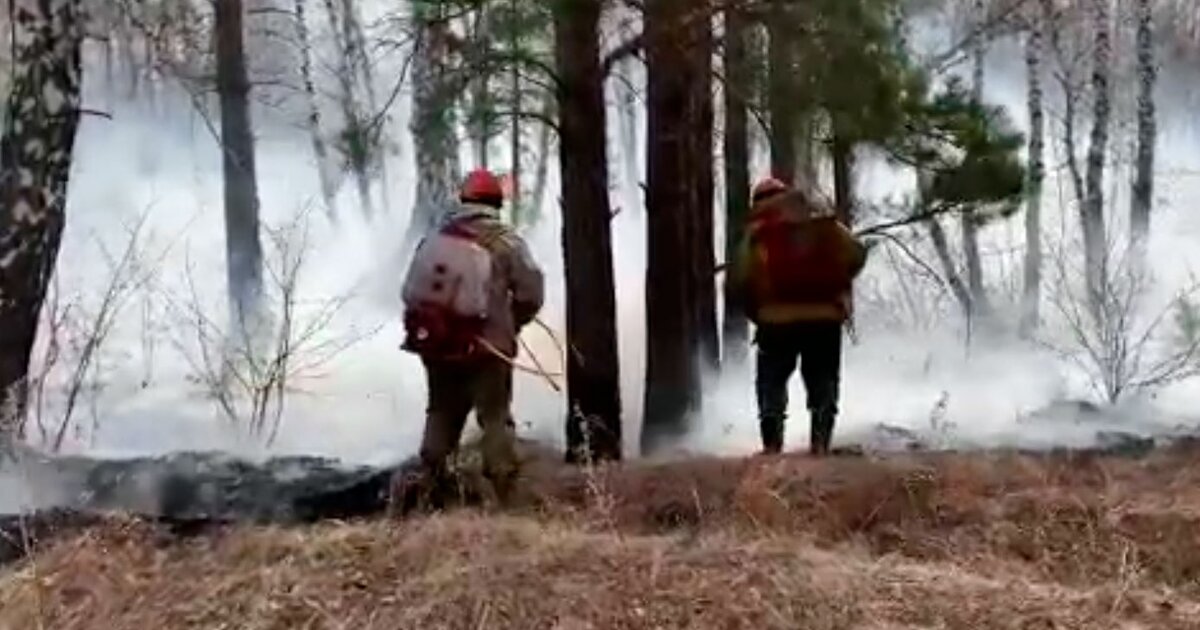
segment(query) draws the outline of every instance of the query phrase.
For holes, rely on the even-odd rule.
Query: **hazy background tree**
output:
[[[1045,176],[1044,155],[1045,122],[1043,77],[1044,55],[1044,33],[1047,11],[1051,11],[1050,0],[1039,0],[1038,5],[1025,10],[1025,62],[1029,135],[1027,148],[1028,174],[1024,223],[1025,245],[1020,330],[1023,337],[1028,338],[1039,325],[1043,260],[1042,207],[1043,185]]]
[[[960,218],[961,236],[970,296],[968,307],[970,315],[985,318],[990,317],[990,304],[984,282],[983,264],[980,256],[979,235],[979,224],[974,213],[964,213]],[[972,66],[971,99],[978,104],[982,104],[985,78],[985,68],[989,34],[987,28],[988,17],[986,0],[974,0],[972,8],[971,22],[974,28],[974,33],[972,45]]]
[[[1157,134],[1155,91],[1157,72],[1155,57],[1154,21],[1152,3],[1148,0],[1135,0],[1137,73],[1138,80],[1136,161],[1131,204],[1131,236],[1135,247],[1140,249],[1149,233],[1150,220],[1153,208],[1155,149]]]
[[[414,144],[414,160],[417,166],[416,197],[405,241],[406,248],[412,248],[457,197],[455,193],[461,173],[459,161],[456,104],[459,90],[452,58],[459,41],[450,28],[448,3],[437,0],[411,0],[414,47],[412,54],[412,110],[410,126]]]
[[[1111,39],[1111,0],[1098,0],[1091,5],[1093,36],[1091,91],[1093,103],[1092,124],[1087,155],[1085,183],[1086,197],[1080,207],[1088,290],[1094,309],[1102,308],[1104,287],[1108,271],[1108,251],[1109,245],[1105,217],[1105,172],[1112,110],[1110,89]]]
[[[294,17],[300,66],[299,70],[307,108],[306,120],[311,140],[322,197],[327,214],[331,217],[337,217],[336,194],[336,186],[333,176],[328,146],[325,138],[314,67],[313,43],[307,21],[307,0],[294,0]]]
[[[223,166],[226,239],[227,273],[232,322],[239,334],[251,333],[260,314],[262,295],[262,247],[259,231],[259,203],[255,160],[254,133],[251,122],[250,103],[250,82],[247,70],[244,43],[244,9],[241,0],[217,0],[214,6],[217,90],[220,104],[221,136]]]

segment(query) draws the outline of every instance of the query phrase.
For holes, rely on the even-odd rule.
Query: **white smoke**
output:
[[[281,453],[312,453],[374,463],[396,460],[416,451],[423,425],[424,381],[418,362],[399,350],[398,251],[412,197],[412,165],[406,139],[390,164],[393,207],[369,225],[362,220],[351,182],[344,185],[338,200],[343,220],[330,225],[319,209],[309,213],[313,248],[300,284],[301,317],[329,298],[346,294],[354,296],[319,338],[336,341],[378,328],[377,333],[348,348],[289,394],[278,441],[269,449],[224,418],[191,378],[194,369],[175,346],[191,344],[194,334],[168,317],[160,295],[187,296],[189,275],[211,315],[223,310],[224,258],[219,146],[185,95],[170,83],[163,84],[155,106],[115,98],[100,77],[87,79],[85,107],[109,111],[111,118],[86,117],[78,138],[68,212],[69,219],[58,272],[61,294],[94,306],[109,279],[101,247],[119,252],[127,237],[126,226],[149,209],[149,248],[167,253],[153,265],[156,288],[131,298],[101,353],[95,386],[75,415],[79,429],[68,433],[65,451],[118,457],[181,450],[222,450],[255,457]],[[1019,423],[1021,416],[1055,401],[1086,395],[1078,371],[1044,351],[1007,342],[1000,344],[966,343],[954,317],[923,332],[881,329],[877,322],[862,321],[860,342],[846,345],[842,408],[837,441],[853,441],[881,423],[926,432],[933,423],[960,442],[981,445],[1084,441],[1086,430]],[[641,212],[624,206],[613,223],[626,443],[632,453],[636,447],[644,376],[645,227]],[[274,121],[269,109],[257,111],[259,184],[264,221],[278,226],[310,207],[320,198],[306,133]],[[711,452],[746,453],[758,447],[752,368],[738,368],[705,389],[708,404],[685,447]],[[1162,202],[1154,220],[1153,264],[1165,286],[1178,286],[1191,266],[1200,225],[1184,203],[1200,192],[1194,175],[1159,178]],[[551,176],[544,221],[528,237],[547,274],[549,301],[542,319],[561,336],[564,330],[561,244],[556,177]],[[518,372],[514,410],[524,434],[561,443],[565,403],[538,376]],[[997,61],[987,93],[1021,122],[1024,106],[1021,74],[1009,64]],[[1164,137],[1159,156],[1162,173],[1195,167],[1196,138]],[[860,174],[862,191],[872,199],[894,195],[903,178],[875,166]],[[1193,386],[1169,389],[1149,414],[1182,414],[1200,395]],[[793,387],[788,442],[795,447],[807,443],[807,425],[798,375]],[[554,342],[541,330],[531,327],[525,340],[551,372],[561,369]],[[1019,224],[990,226],[984,236],[994,248],[1011,245]],[[22,482],[1,478],[0,497],[20,496]],[[867,274],[886,289],[889,281],[876,258]],[[392,127],[398,134],[407,128],[403,107]],[[1063,208],[1048,208],[1047,223],[1058,222]],[[60,405],[51,404],[47,420],[52,425]]]

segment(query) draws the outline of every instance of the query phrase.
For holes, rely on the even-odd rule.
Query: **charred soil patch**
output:
[[[1200,451],[1190,447],[1161,452],[1139,459],[1063,454],[920,454],[815,460],[804,457],[709,459],[571,469],[537,461],[526,488],[525,505],[507,513],[464,507],[447,513],[287,527],[238,526],[197,537],[164,536],[162,526],[126,519],[110,520],[67,533],[0,574],[0,628],[78,628],[211,627],[281,628],[919,628],[1049,628],[1200,628]]]

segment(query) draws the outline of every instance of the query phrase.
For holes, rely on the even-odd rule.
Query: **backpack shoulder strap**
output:
[[[503,255],[515,249],[515,234],[511,228],[498,221],[481,221],[474,224],[475,241],[490,252],[496,255]]]

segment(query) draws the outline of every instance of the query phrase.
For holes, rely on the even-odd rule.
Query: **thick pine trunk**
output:
[[[725,260],[727,264],[735,261],[748,213],[750,189],[748,104],[746,100],[750,87],[747,62],[746,19],[736,8],[725,8],[724,71],[725,75],[724,112],[725,206],[726,210],[725,247]],[[738,288],[729,282],[731,276],[727,270],[724,297],[723,342],[725,364],[742,365],[747,358],[749,331],[744,299]]]
[[[770,10],[767,26],[768,48],[768,92],[770,163],[771,175],[786,183],[793,183],[797,165],[796,146],[797,100],[793,91],[796,79],[793,65],[795,48],[791,43],[796,34],[789,28],[788,14],[785,9],[781,6]]]
[[[241,0],[218,0],[215,4],[215,20],[218,94],[220,102],[228,288],[234,325],[238,327],[239,334],[247,332],[247,326],[257,320],[262,296],[262,249],[259,232],[259,205],[257,189],[253,131],[250,114],[250,83],[248,78],[244,48],[243,9]]]
[[[1039,325],[1043,258],[1041,224],[1042,192],[1044,176],[1044,139],[1045,133],[1044,94],[1042,83],[1043,35],[1043,21],[1034,16],[1031,21],[1026,42],[1027,103],[1029,118],[1027,201],[1024,226],[1026,246],[1023,269],[1023,285],[1020,331],[1022,336],[1028,338]]]
[[[80,115],[81,57],[84,18],[80,0],[19,2],[10,16],[15,37],[8,114],[0,143],[0,257],[0,456],[23,425],[29,360],[37,333],[38,318],[55,265],[61,241],[73,148]]]
[[[1104,177],[1111,118],[1110,72],[1111,54],[1111,21],[1109,0],[1096,0],[1092,6],[1094,26],[1093,70],[1092,75],[1093,109],[1092,126],[1086,166],[1086,198],[1081,208],[1081,221],[1084,239],[1086,276],[1088,292],[1092,308],[1097,312],[1103,307],[1108,258],[1104,211],[1105,204]]]
[[[648,222],[646,292],[647,368],[641,444],[643,452],[653,452],[686,433],[688,413],[699,408],[701,384],[699,362],[697,300],[695,259],[700,250],[695,243],[700,231],[694,204],[697,198],[695,170],[700,164],[691,153],[696,150],[697,90],[708,93],[708,67],[697,68],[685,24],[693,4],[684,0],[650,0],[646,3],[644,26],[648,72],[647,197]]]
[[[336,198],[336,189],[331,172],[327,145],[324,139],[317,91],[314,76],[311,40],[307,22],[306,0],[295,0],[294,5],[295,20],[300,54],[300,73],[308,108],[307,119],[322,197],[328,215],[331,219],[337,217]]]
[[[705,367],[713,372],[720,369],[720,332],[718,327],[715,268],[715,161],[714,148],[715,126],[715,108],[712,78],[713,70],[712,63],[715,46],[711,11],[697,8],[688,20],[688,66],[690,73],[688,126],[690,141],[688,174],[691,182],[689,208],[693,221],[687,223],[693,231],[689,238],[692,254],[685,267],[691,271],[692,282],[690,303],[695,323],[693,342]]]
[[[412,4],[417,32],[412,64],[413,81],[412,112],[410,126],[414,143],[414,159],[417,169],[416,195],[411,218],[404,242],[405,251],[409,251],[436,223],[453,202],[460,174],[454,105],[455,97],[448,60],[448,27],[440,9],[423,0],[413,0]]]
[[[1153,12],[1150,0],[1135,0],[1137,27],[1136,41],[1138,82],[1136,167],[1132,191],[1131,214],[1131,235],[1135,248],[1141,249],[1149,232],[1153,204],[1155,149],[1157,126],[1154,93],[1157,76],[1154,54],[1153,25]]]
[[[567,334],[572,351],[568,353],[568,378],[567,459],[571,462],[621,458],[622,452],[615,290],[612,257],[605,126],[604,82],[599,51],[601,0],[556,0],[554,13],[556,66],[559,75],[558,92],[563,223],[563,242],[567,291]]]

